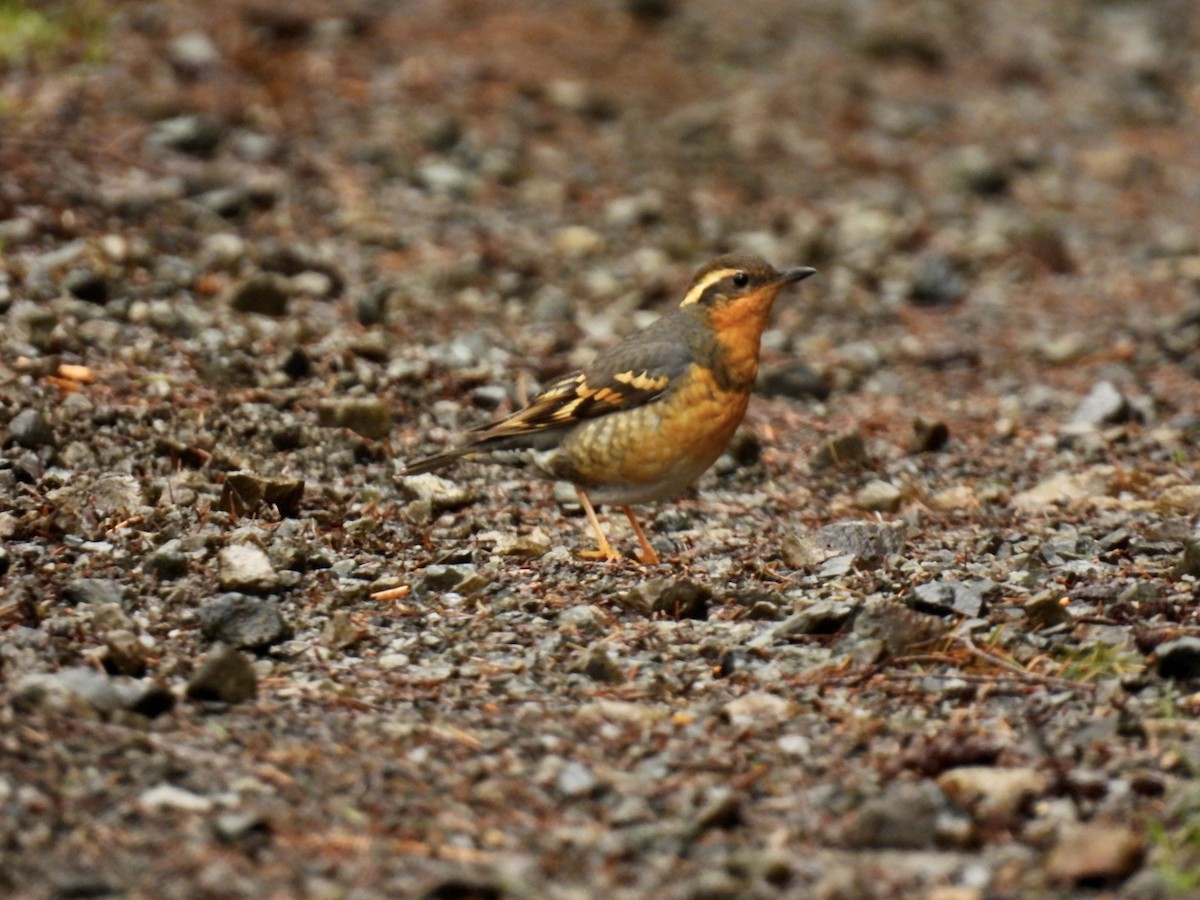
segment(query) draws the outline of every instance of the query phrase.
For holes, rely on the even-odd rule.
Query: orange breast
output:
[[[565,474],[594,493],[595,502],[636,503],[677,494],[698,478],[723,452],[744,416],[750,393],[722,391],[709,371],[694,366],[682,380],[681,387],[662,401],[583,423],[561,446]]]

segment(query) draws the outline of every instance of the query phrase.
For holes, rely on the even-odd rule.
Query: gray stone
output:
[[[197,701],[211,701],[232,704],[252,699],[257,695],[257,677],[249,658],[234,648],[222,646],[212,652],[188,682],[186,693],[188,698]]]
[[[810,457],[809,466],[814,471],[837,466],[862,466],[868,464],[870,460],[865,441],[859,432],[849,432],[826,439]]]
[[[173,580],[186,574],[188,562],[187,557],[182,550],[182,542],[178,539],[173,539],[168,541],[151,553],[144,564],[145,570],[155,575],[162,580]]]
[[[766,396],[781,396],[793,399],[809,399],[826,400],[830,394],[831,388],[827,380],[805,363],[798,360],[789,363],[764,369],[758,378],[757,391]]]
[[[919,262],[910,293],[910,301],[916,306],[946,306],[959,301],[967,293],[967,283],[950,259],[943,254],[932,252],[923,256]]]
[[[111,674],[141,677],[147,670],[149,658],[149,648],[131,631],[124,629],[114,629],[105,636],[105,655],[103,661],[105,669]]]
[[[288,280],[284,277],[274,273],[260,273],[231,286],[226,293],[225,297],[233,311],[253,313],[267,316],[280,317],[287,315],[290,297],[290,288]]]
[[[1097,426],[1125,422],[1131,418],[1133,411],[1127,399],[1110,381],[1099,381],[1080,403],[1068,422],[1073,425],[1090,425]]]
[[[980,617],[984,613],[986,597],[996,590],[996,584],[987,579],[968,581],[947,580],[930,582],[914,587],[907,600],[909,606],[919,611],[940,614],[952,613],[974,618]]]
[[[906,537],[906,528],[904,522],[879,522],[867,520],[845,520],[825,526],[813,535],[813,540],[821,547],[842,554],[848,554],[865,559],[877,559],[902,554]]]
[[[391,428],[391,414],[386,404],[380,399],[373,397],[356,397],[358,398],[332,399],[324,401],[318,406],[318,425],[322,427],[335,427],[346,428],[366,438],[373,440],[382,440],[389,435]],[[411,476],[415,478],[424,476]]]
[[[120,582],[112,579],[102,578],[82,578],[68,583],[63,589],[63,601],[73,606],[85,604],[95,606],[109,604],[120,605],[124,596],[124,590]]]
[[[457,509],[474,502],[478,495],[475,489],[461,485],[433,473],[420,474],[402,477],[397,481],[397,486],[402,496],[408,501],[427,501],[434,512]]]
[[[900,489],[889,482],[878,479],[874,479],[866,484],[856,493],[855,504],[858,508],[867,511],[894,513],[899,509],[903,499],[903,495]]]
[[[218,597],[201,607],[198,614],[202,634],[209,640],[248,650],[263,650],[290,638],[292,631],[279,612],[275,602],[257,598],[238,593],[228,593]]]
[[[26,409],[14,416],[9,424],[7,444],[13,444],[30,449],[37,449],[44,446],[57,447],[57,441],[52,427],[49,422],[38,410]]]
[[[237,544],[223,548],[218,554],[217,559],[219,583],[222,589],[230,591],[243,591],[253,593],[267,593],[277,588],[280,583],[279,577],[266,553],[257,547],[249,545]]]
[[[556,780],[556,787],[559,793],[568,798],[578,798],[594,794],[601,786],[600,782],[590,768],[579,762],[573,760],[565,762]]]
[[[786,639],[793,636],[834,634],[848,622],[853,613],[853,609],[849,604],[826,600],[818,600],[780,623],[772,632],[777,639]]]
[[[687,578],[672,579],[666,578],[655,578],[641,583],[625,596],[629,605],[649,615],[662,614],[677,619],[707,619],[709,603],[713,595],[711,588],[704,584]]]
[[[919,783],[891,783],[883,796],[869,800],[862,805],[846,832],[845,839],[849,846],[856,849],[892,849],[915,850],[937,847],[939,818],[948,811],[945,794],[934,784],[928,781]]]

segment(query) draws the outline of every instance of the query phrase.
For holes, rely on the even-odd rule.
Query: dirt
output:
[[[1184,897],[1200,888],[1200,622],[1195,611],[1200,570],[1200,70],[1196,3],[1058,3],[517,2],[65,2],[0,6],[0,890],[10,897],[988,897]],[[504,412],[678,302],[697,267],[731,249],[819,272],[780,300],[764,344],[759,393],[729,451],[685,498],[640,509],[662,565],[639,566],[625,518],[601,511],[625,563],[582,561],[593,541],[573,495],[509,469],[465,463],[440,477],[401,477],[403,465]]]

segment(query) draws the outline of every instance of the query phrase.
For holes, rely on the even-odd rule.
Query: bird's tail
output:
[[[410,476],[438,470],[452,464],[458,460],[467,452],[467,447],[443,452],[427,457],[419,459],[405,466],[400,472],[401,476]]]

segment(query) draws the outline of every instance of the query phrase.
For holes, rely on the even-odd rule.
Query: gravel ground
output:
[[[299,2],[0,3],[0,892],[12,897],[930,897],[1185,897],[1200,889],[1200,529],[1200,56],[1196,2],[687,2]],[[700,263],[735,248],[820,272],[777,306],[756,400],[730,450],[687,498],[643,510],[663,565],[583,563],[573,555],[592,541],[572,494],[488,466],[402,479],[402,463],[491,418],[672,305]],[[631,551],[634,538],[618,514],[610,536]]]

